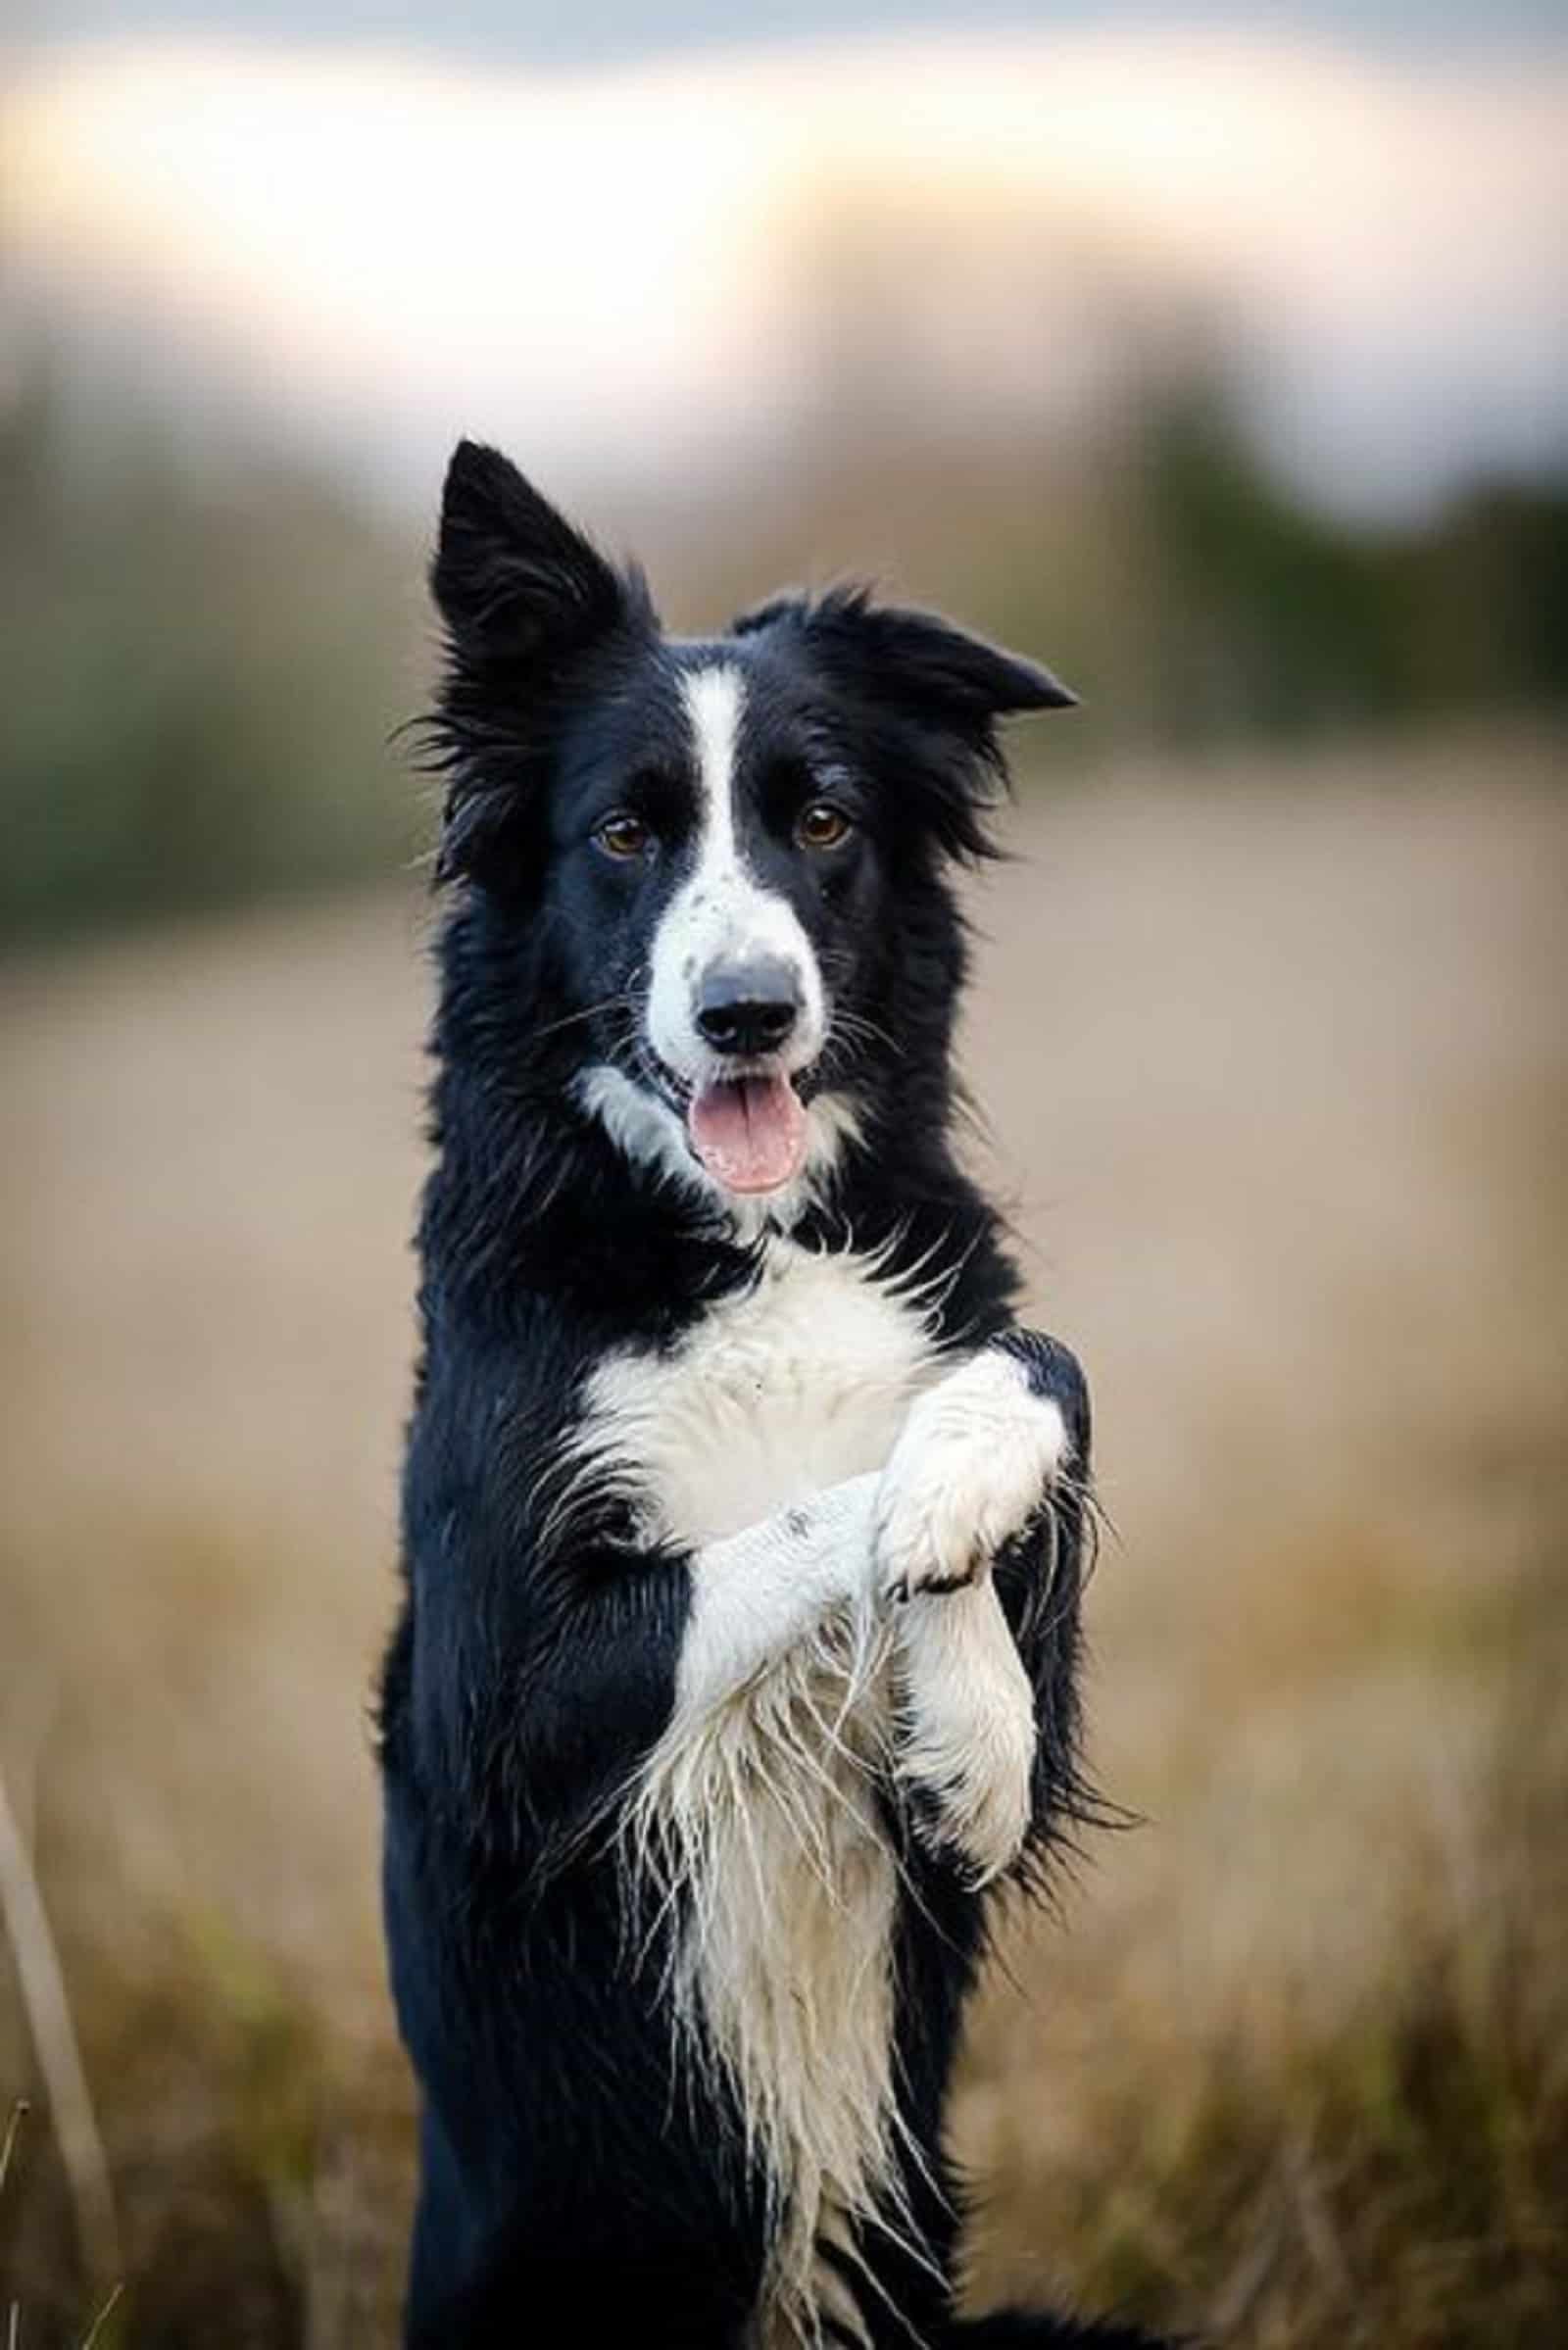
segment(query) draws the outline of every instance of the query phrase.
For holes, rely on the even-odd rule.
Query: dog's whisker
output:
[[[620,992],[531,1030],[531,1039],[536,1043],[580,1024],[586,1023],[620,1010],[633,1011],[637,1008],[635,999],[628,990]]]

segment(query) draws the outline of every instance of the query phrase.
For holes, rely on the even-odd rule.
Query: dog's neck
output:
[[[706,1179],[634,1150],[569,1088],[500,1081],[448,1065],[443,1067],[432,1097],[438,1156],[425,1196],[424,1238],[427,1258],[443,1266],[443,1282],[487,1314],[505,1317],[529,1295],[568,1296],[611,1333],[663,1337],[673,1307],[690,1314],[755,1277],[760,1252],[784,1236],[808,1248],[954,1261],[996,1233],[997,1219],[956,1163],[946,1128],[928,1124],[916,1144],[878,1117],[874,1106],[840,1129],[832,1155],[786,1200],[726,1201]]]

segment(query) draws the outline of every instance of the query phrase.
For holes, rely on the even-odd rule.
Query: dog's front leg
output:
[[[895,1632],[899,1780],[915,1799],[917,1820],[928,1844],[955,1860],[971,1883],[980,1886],[1002,1876],[1017,1860],[1031,1827],[1037,1736],[1033,1690],[990,1577],[954,1592],[919,1592],[903,1612]]]
[[[1088,1469],[1088,1401],[1077,1362],[1055,1343],[1020,1331],[991,1345],[937,1384],[912,1406],[885,1473],[877,1503],[878,1578],[895,1601],[895,1657],[900,1705],[899,1770],[930,1843],[954,1856],[977,1885],[1003,1875],[1023,1849],[1038,1804],[1040,1707],[1052,1678],[1053,1639],[1075,1637],[1081,1478]],[[1070,1605],[1059,1626],[1034,1629],[1021,1649],[993,1571],[1004,1551],[1025,1576],[1038,1575],[1048,1548]],[[1026,1591],[1014,1615],[1029,1617]]]
[[[870,1606],[873,1592],[873,1530],[880,1477],[871,1472],[824,1489],[748,1529],[701,1547],[690,1559],[692,1599],[677,1670],[677,1712],[684,1716],[705,1713],[746,1688],[813,1633],[832,1612]]]

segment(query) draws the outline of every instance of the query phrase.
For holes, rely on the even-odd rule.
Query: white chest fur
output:
[[[887,1661],[852,1609],[831,1605],[762,1672],[737,1678],[717,1699],[679,1703],[632,1806],[630,1851],[661,1895],[678,1894],[690,1919],[671,1986],[693,2065],[719,2067],[738,2090],[752,2139],[775,2185],[775,2238],[753,2337],[756,2350],[817,2339],[829,2313],[851,2338],[869,2338],[843,2268],[819,2257],[822,2241],[849,2250],[849,2221],[875,2209],[895,2227],[891,1956],[898,1877],[873,1782],[887,1771]],[[714,1611],[755,1609],[758,1587],[738,1536],[828,1488],[883,1467],[913,1398],[941,1368],[919,1297],[898,1295],[863,1257],[814,1255],[784,1240],[771,1247],[755,1289],[719,1304],[669,1353],[619,1357],[600,1367],[590,1387],[578,1458],[611,1457],[657,1534],[692,1549],[698,1601],[690,1639],[700,1642],[706,1557],[727,1562],[711,1579]],[[842,1589],[865,1588],[864,1569],[845,1560]]]
[[[663,1538],[695,1548],[733,1534],[845,1478],[883,1466],[912,1398],[938,1367],[919,1297],[902,1297],[879,1280],[869,1260],[853,1254],[818,1255],[781,1239],[770,1246],[755,1288],[717,1304],[667,1355],[620,1354],[599,1367],[588,1389],[586,1425],[572,1448],[581,1457],[612,1455],[629,1470]]]

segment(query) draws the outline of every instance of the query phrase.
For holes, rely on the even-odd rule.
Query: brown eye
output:
[[[597,827],[592,836],[594,843],[606,856],[624,862],[647,855],[654,837],[650,826],[634,814],[622,811],[612,814]]]
[[[807,805],[797,819],[794,835],[799,846],[813,850],[830,850],[843,842],[851,830],[850,818],[838,808],[825,800]]]

